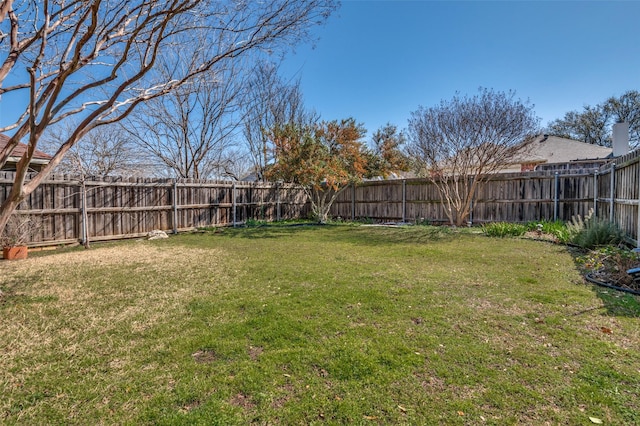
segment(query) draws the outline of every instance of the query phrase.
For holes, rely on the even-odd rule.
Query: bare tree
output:
[[[87,176],[105,177],[110,176],[129,176],[151,174],[150,170],[145,170],[145,163],[138,146],[133,143],[131,139],[118,125],[96,127],[89,132],[71,148],[54,171],[60,173]],[[41,144],[44,151],[54,153],[63,142],[68,138],[68,134],[74,130],[74,126],[70,124],[63,129],[57,126],[43,136]]]
[[[611,146],[611,135],[609,129],[610,125],[609,121],[611,116],[608,111],[605,111],[603,104],[594,106],[585,106],[582,112],[572,111],[565,114],[564,118],[555,120],[548,125],[547,132],[553,135],[581,141],[587,143],[604,146]]]
[[[455,95],[452,99],[430,108],[421,107],[411,114],[409,121],[409,134],[410,138],[409,151],[418,165],[419,171],[427,175],[438,189],[446,203],[446,212],[451,224],[458,226],[464,224],[467,219],[474,194],[479,185],[490,179],[491,175],[526,152],[532,139],[538,131],[539,119],[535,116],[532,105],[515,99],[515,92],[504,93],[481,88],[479,94],[472,97]]]
[[[619,97],[610,97],[604,104],[604,113],[611,118],[611,124],[618,122],[627,122],[629,125],[629,141],[632,149],[640,148],[640,92],[635,90],[629,90]]]
[[[239,110],[243,84],[239,67],[232,62],[229,67],[202,74],[193,79],[189,85],[183,85],[167,95],[149,101],[121,123],[127,131],[153,158],[158,160],[173,172],[174,176],[181,178],[207,178],[226,175],[226,171],[232,167],[233,158],[230,154],[235,146],[234,133],[241,121],[236,116]],[[174,61],[167,62],[163,57],[159,69],[168,79],[173,71]],[[193,54],[191,49],[186,49],[173,53],[181,58],[177,63],[186,63]]]
[[[267,166],[272,162],[273,142],[269,137],[271,130],[275,128],[281,128],[287,125],[292,125],[300,128],[315,124],[319,118],[315,113],[305,110],[299,79],[288,83],[278,75],[278,68],[274,63],[262,61],[256,66],[254,72],[247,85],[247,91],[243,111],[243,133],[251,161],[252,170],[256,175],[257,180],[264,180]]]
[[[629,140],[632,149],[640,147],[640,91],[630,90],[617,97],[613,96],[602,103],[594,106],[586,105],[582,111],[569,111],[563,118],[552,121],[548,124],[547,133],[557,136],[565,137],[602,146],[612,146],[612,124],[619,122],[627,122],[629,126]]]
[[[224,155],[220,161],[218,174],[225,179],[230,179],[238,181],[245,177],[250,170],[252,170],[252,165],[249,153],[239,143],[238,145],[225,151]]]
[[[128,115],[139,105],[171,92],[190,82],[197,76],[226,67],[229,62],[257,50],[278,50],[307,36],[310,27],[325,20],[335,7],[333,0],[275,0],[257,3],[240,0],[53,0],[27,1],[3,0],[0,5],[0,93],[3,101],[26,99],[15,118],[0,124],[0,132],[13,131],[10,141],[0,153],[0,166],[4,164],[18,143],[24,139],[28,147],[18,164],[12,189],[0,207],[0,229],[4,228],[11,214],[21,200],[33,191],[77,142],[93,128],[119,121]],[[78,123],[74,130],[60,145],[49,164],[27,182],[26,177],[29,163],[44,132],[51,125],[72,118]],[[170,79],[155,70],[159,57],[171,57],[170,53],[194,41],[194,33],[202,34],[196,40],[205,39],[189,62],[175,67]]]

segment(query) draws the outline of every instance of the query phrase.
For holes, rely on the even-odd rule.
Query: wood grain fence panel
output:
[[[53,184],[52,188],[54,192],[53,207],[55,209],[64,209],[66,205],[65,197],[66,197],[65,191],[65,187],[58,185]],[[53,215],[53,229],[54,235],[58,235],[60,239],[61,237],[63,240],[66,236],[66,218],[62,215]],[[40,241],[43,239],[45,234],[41,232]],[[58,176],[53,176],[53,180],[57,180]]]
[[[609,167],[599,170],[597,178],[597,193],[598,199],[596,211],[597,217],[598,217],[604,220],[610,220],[609,209],[611,194],[611,180],[613,176]]]
[[[542,220],[552,220],[555,212],[561,220],[570,220],[573,215],[586,215],[594,205],[595,190],[593,172],[572,171],[555,176],[555,172],[497,175],[487,182],[478,187],[474,198],[471,220],[479,223],[498,221],[523,222]],[[385,181],[381,182],[367,182],[359,186],[353,191],[344,191],[332,211],[334,215],[348,217],[355,205],[356,217],[367,217],[377,220],[400,220],[403,216],[402,181]],[[405,208],[405,219],[410,221],[425,220],[436,222],[448,221],[445,202],[435,184],[429,180],[410,179],[406,181],[404,202]],[[602,188],[604,184],[600,179],[597,188]]]
[[[558,217],[560,220],[567,221],[573,217],[579,215],[585,217],[593,207],[593,199],[594,195],[593,186],[593,174],[586,174],[579,177],[568,175],[563,175],[559,177],[559,206]]]
[[[619,224],[628,234],[634,236],[635,240],[640,240],[639,229],[640,215],[639,211],[640,195],[639,181],[640,171],[640,158],[625,156],[621,163],[616,169],[615,177],[616,181],[615,190],[614,221]]]

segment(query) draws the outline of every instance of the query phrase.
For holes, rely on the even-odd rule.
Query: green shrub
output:
[[[375,223],[373,219],[369,217],[359,217],[361,218],[356,218],[354,222],[357,223],[362,224],[366,224],[370,225]]]
[[[415,225],[420,226],[431,226],[432,224],[430,220],[429,219],[421,218],[416,218],[415,223]]]
[[[562,221],[558,220],[554,221],[542,220],[544,221],[539,221],[529,222],[527,225],[527,230],[535,232],[535,231],[539,231],[545,234],[553,235],[560,243],[567,243],[572,239],[572,235],[566,224]]]
[[[550,233],[555,236],[560,243],[566,244],[570,242],[572,238],[572,236],[569,230],[565,227],[563,228],[559,228],[555,230],[554,230]]]
[[[494,222],[482,226],[482,229],[485,235],[492,237],[498,237],[502,238],[507,237],[515,237],[524,235],[527,231],[526,225],[504,222]]]
[[[252,218],[248,218],[245,223],[245,226],[249,228],[266,226],[268,224],[266,220],[260,220]]]
[[[609,245],[618,245],[624,241],[624,234],[616,224],[608,221],[595,218],[590,218],[585,223],[583,228],[577,231],[570,241],[581,248],[592,249]]]

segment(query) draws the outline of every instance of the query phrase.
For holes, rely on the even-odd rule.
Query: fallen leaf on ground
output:
[[[603,424],[603,421],[601,419],[593,417],[589,417],[589,419],[592,423],[597,424]]]

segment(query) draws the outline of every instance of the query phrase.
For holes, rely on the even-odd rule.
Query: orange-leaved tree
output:
[[[352,118],[324,122],[311,126],[302,126],[291,124],[279,126],[271,130],[269,136],[273,144],[275,162],[268,170],[266,175],[269,180],[281,180],[302,185],[312,205],[312,212],[319,223],[327,222],[331,206],[337,197],[348,185],[362,180],[368,174],[368,159],[371,155],[361,141],[365,134],[365,129]]]
[[[373,178],[378,177],[387,178],[396,173],[410,170],[411,161],[403,151],[402,145],[406,143],[406,137],[403,131],[399,131],[396,125],[388,123],[380,128],[372,135],[371,141],[373,148],[370,152],[370,156],[368,165],[369,171],[367,177]]]

